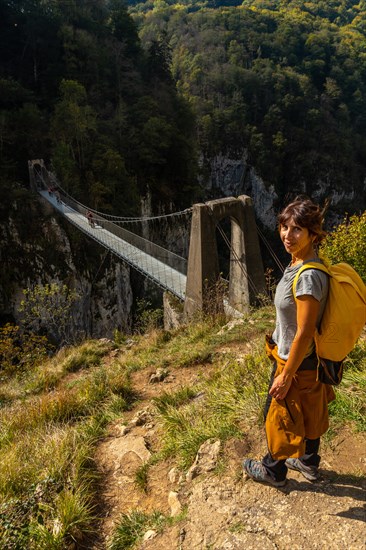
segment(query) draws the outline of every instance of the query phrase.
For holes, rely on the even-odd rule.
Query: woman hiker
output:
[[[293,292],[293,283],[297,272],[303,264],[309,261],[322,263],[317,254],[317,246],[325,236],[322,226],[323,216],[321,209],[308,198],[298,197],[280,213],[278,220],[280,237],[286,250],[292,257],[277,287],[274,300],[276,311],[276,326],[272,336],[266,338],[266,351],[273,364],[270,386],[265,408],[265,417],[268,452],[260,462],[249,458],[243,461],[244,473],[252,479],[279,487],[285,485],[288,468],[299,471],[308,481],[316,481],[318,477],[320,436],[325,433],[329,426],[328,415],[328,403],[335,398],[333,388],[317,381],[317,359],[314,347],[314,334],[320,323],[328,292],[328,275],[320,270],[310,268],[301,273],[295,289],[296,301]]]

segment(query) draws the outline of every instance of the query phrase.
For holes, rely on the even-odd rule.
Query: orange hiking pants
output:
[[[274,459],[281,460],[291,457],[298,458],[305,453],[305,438],[316,439],[326,432],[329,426],[328,409],[328,403],[335,399],[333,387],[317,381],[317,370],[299,370],[294,376],[289,391],[284,400],[272,399],[267,415],[265,425],[268,449]],[[267,342],[266,347],[267,354],[277,365],[275,377],[282,372],[286,362],[277,355],[277,347]]]

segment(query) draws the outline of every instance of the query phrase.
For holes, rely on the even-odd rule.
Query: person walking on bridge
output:
[[[243,461],[243,472],[253,480],[270,484],[279,487],[285,485],[288,468],[299,471],[308,481],[318,480],[320,458],[319,454],[320,438],[329,428],[328,411],[328,403],[336,397],[332,387],[317,381],[317,357],[315,352],[314,337],[315,329],[319,327],[327,298],[329,285],[328,274],[316,269],[310,268],[301,273],[296,285],[294,298],[293,283],[296,275],[301,266],[307,262],[322,262],[317,253],[317,246],[325,236],[322,226],[323,220],[323,211],[308,198],[298,197],[279,214],[278,221],[280,237],[287,253],[291,254],[291,261],[285,270],[276,290],[274,302],[276,311],[276,325],[273,334],[266,338],[266,351],[273,364],[270,386],[265,408],[265,422],[268,452],[261,461],[249,458]]]
[[[94,228],[95,227],[95,223],[93,213],[89,210],[87,210],[86,215],[86,217],[90,226]]]

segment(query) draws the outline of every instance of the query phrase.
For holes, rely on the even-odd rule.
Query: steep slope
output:
[[[289,473],[287,485],[280,490],[243,479],[241,464],[244,456],[261,456],[265,451],[262,411],[270,367],[262,349],[263,336],[273,328],[274,310],[269,305],[234,323],[212,317],[172,331],[153,330],[130,338],[119,336],[119,342],[105,339],[84,342],[81,346],[61,350],[54,357],[26,370],[20,365],[12,371],[3,371],[0,381],[0,540],[2,548],[107,550],[238,549],[338,548],[360,549],[364,542],[366,480],[365,445],[366,334],[361,339],[347,363],[346,373],[331,409],[331,428],[322,443],[322,477],[318,483],[311,484],[294,472]]]
[[[245,456],[261,456],[266,450],[264,434],[258,416],[258,408],[251,409],[252,415],[239,417],[240,434],[234,436],[210,437],[201,445],[195,459],[182,465],[182,449],[179,456],[169,456],[164,459],[169,422],[162,420],[162,403],[175,402],[166,397],[181,394],[184,387],[196,388],[196,414],[210,415],[213,381],[219,379],[216,407],[223,407],[223,394],[230,392],[225,371],[233,370],[235,361],[250,367],[250,357],[257,352],[258,341],[247,323],[235,326],[243,340],[229,336],[227,343],[221,341],[214,354],[199,364],[181,368],[178,361],[165,369],[157,369],[153,362],[132,374],[132,385],[140,399],[128,414],[110,426],[108,436],[98,447],[96,459],[102,477],[101,490],[102,509],[105,516],[102,525],[102,540],[95,544],[95,549],[108,548],[117,524],[123,537],[115,539],[113,549],[132,548],[132,541],[136,540],[134,548],[155,550],[234,549],[341,548],[360,549],[364,541],[366,482],[365,433],[354,432],[355,424],[347,422],[340,424],[333,419],[331,432],[322,443],[322,475],[319,483],[311,483],[295,472],[290,472],[287,485],[281,490],[242,479],[241,462]],[[172,404],[168,414],[171,420],[175,413],[175,430],[184,429],[177,419],[182,404],[175,409]],[[134,536],[126,537],[126,532],[134,531]],[[187,435],[186,444],[191,444]]]

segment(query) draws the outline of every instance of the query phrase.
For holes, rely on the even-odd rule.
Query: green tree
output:
[[[50,340],[61,345],[65,343],[71,343],[77,340],[78,335],[73,333],[73,329],[72,314],[80,300],[80,296],[73,290],[69,288],[64,284],[51,283],[43,286],[39,285],[23,290],[24,299],[20,302],[19,311],[22,315],[22,325],[28,330],[37,334],[46,334]]]
[[[110,0],[109,3],[110,23],[109,24],[114,38],[124,45],[126,55],[133,56],[140,53],[140,43],[136,26],[132,18],[128,15],[127,6],[119,0]]]
[[[66,177],[67,173],[63,168],[65,164],[69,164],[67,159],[67,155],[71,156],[72,161],[77,168],[79,173],[80,178],[86,169],[91,142],[96,129],[96,114],[90,105],[87,104],[87,96],[85,88],[77,82],[69,80],[62,80],[60,87],[61,99],[56,105],[52,121],[52,136],[55,147],[56,154],[52,161],[57,171],[58,165],[63,172],[63,176]],[[72,181],[66,181],[63,183],[70,185]],[[64,159],[60,158],[62,154],[66,155]]]

